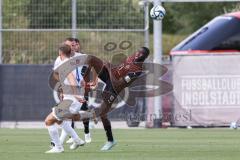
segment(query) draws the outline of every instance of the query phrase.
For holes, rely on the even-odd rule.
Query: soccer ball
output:
[[[150,15],[152,19],[153,18],[155,20],[162,20],[164,17],[166,13],[165,9],[160,5],[158,5],[154,6],[150,11]]]

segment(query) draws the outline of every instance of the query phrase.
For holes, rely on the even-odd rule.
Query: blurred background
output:
[[[85,0],[75,0],[73,4],[71,0],[2,0],[1,6],[2,10],[2,22],[1,26],[2,42],[2,62],[5,64],[51,64],[55,59],[57,46],[67,37],[73,36],[80,39],[83,52],[99,56],[108,57],[110,54],[106,52],[103,48],[106,43],[111,42],[119,43],[124,40],[130,40],[133,44],[133,50],[139,46],[144,45],[144,33],[148,28],[150,35],[147,42],[152,49],[152,34],[153,30],[152,26],[153,22],[150,18],[149,22],[150,26],[146,28],[144,17],[146,10],[144,10],[145,6],[138,0],[93,0],[89,1]],[[240,6],[240,2],[222,2],[180,3],[169,2],[163,4],[167,12],[167,14],[163,21],[163,52],[166,56],[172,48],[194,31],[209,21],[216,16],[226,13],[239,10]],[[147,3],[149,8],[153,8],[151,3]]]

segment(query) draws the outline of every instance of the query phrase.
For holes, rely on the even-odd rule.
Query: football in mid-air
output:
[[[162,20],[164,17],[166,13],[166,11],[161,5],[157,5],[153,7],[150,11],[150,15],[152,19],[157,20]]]

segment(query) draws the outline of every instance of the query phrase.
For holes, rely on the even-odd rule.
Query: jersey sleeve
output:
[[[61,58],[60,60],[60,56],[58,56],[54,63],[53,70],[55,71],[62,63]]]

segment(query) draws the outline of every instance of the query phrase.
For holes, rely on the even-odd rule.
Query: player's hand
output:
[[[64,97],[62,91],[61,93],[60,91],[59,96],[60,101],[64,101],[63,100]]]
[[[86,100],[82,98],[82,99],[78,101],[81,103],[87,103],[87,101]]]
[[[87,103],[86,99],[81,96],[77,95],[73,96],[81,103]]]
[[[85,84],[86,89],[87,88],[90,88],[92,90],[96,90],[96,89],[98,85],[97,81],[93,81],[95,82],[89,82]]]
[[[94,82],[91,82],[90,86],[92,87],[89,87],[93,90],[96,90],[97,86],[98,83]]]

